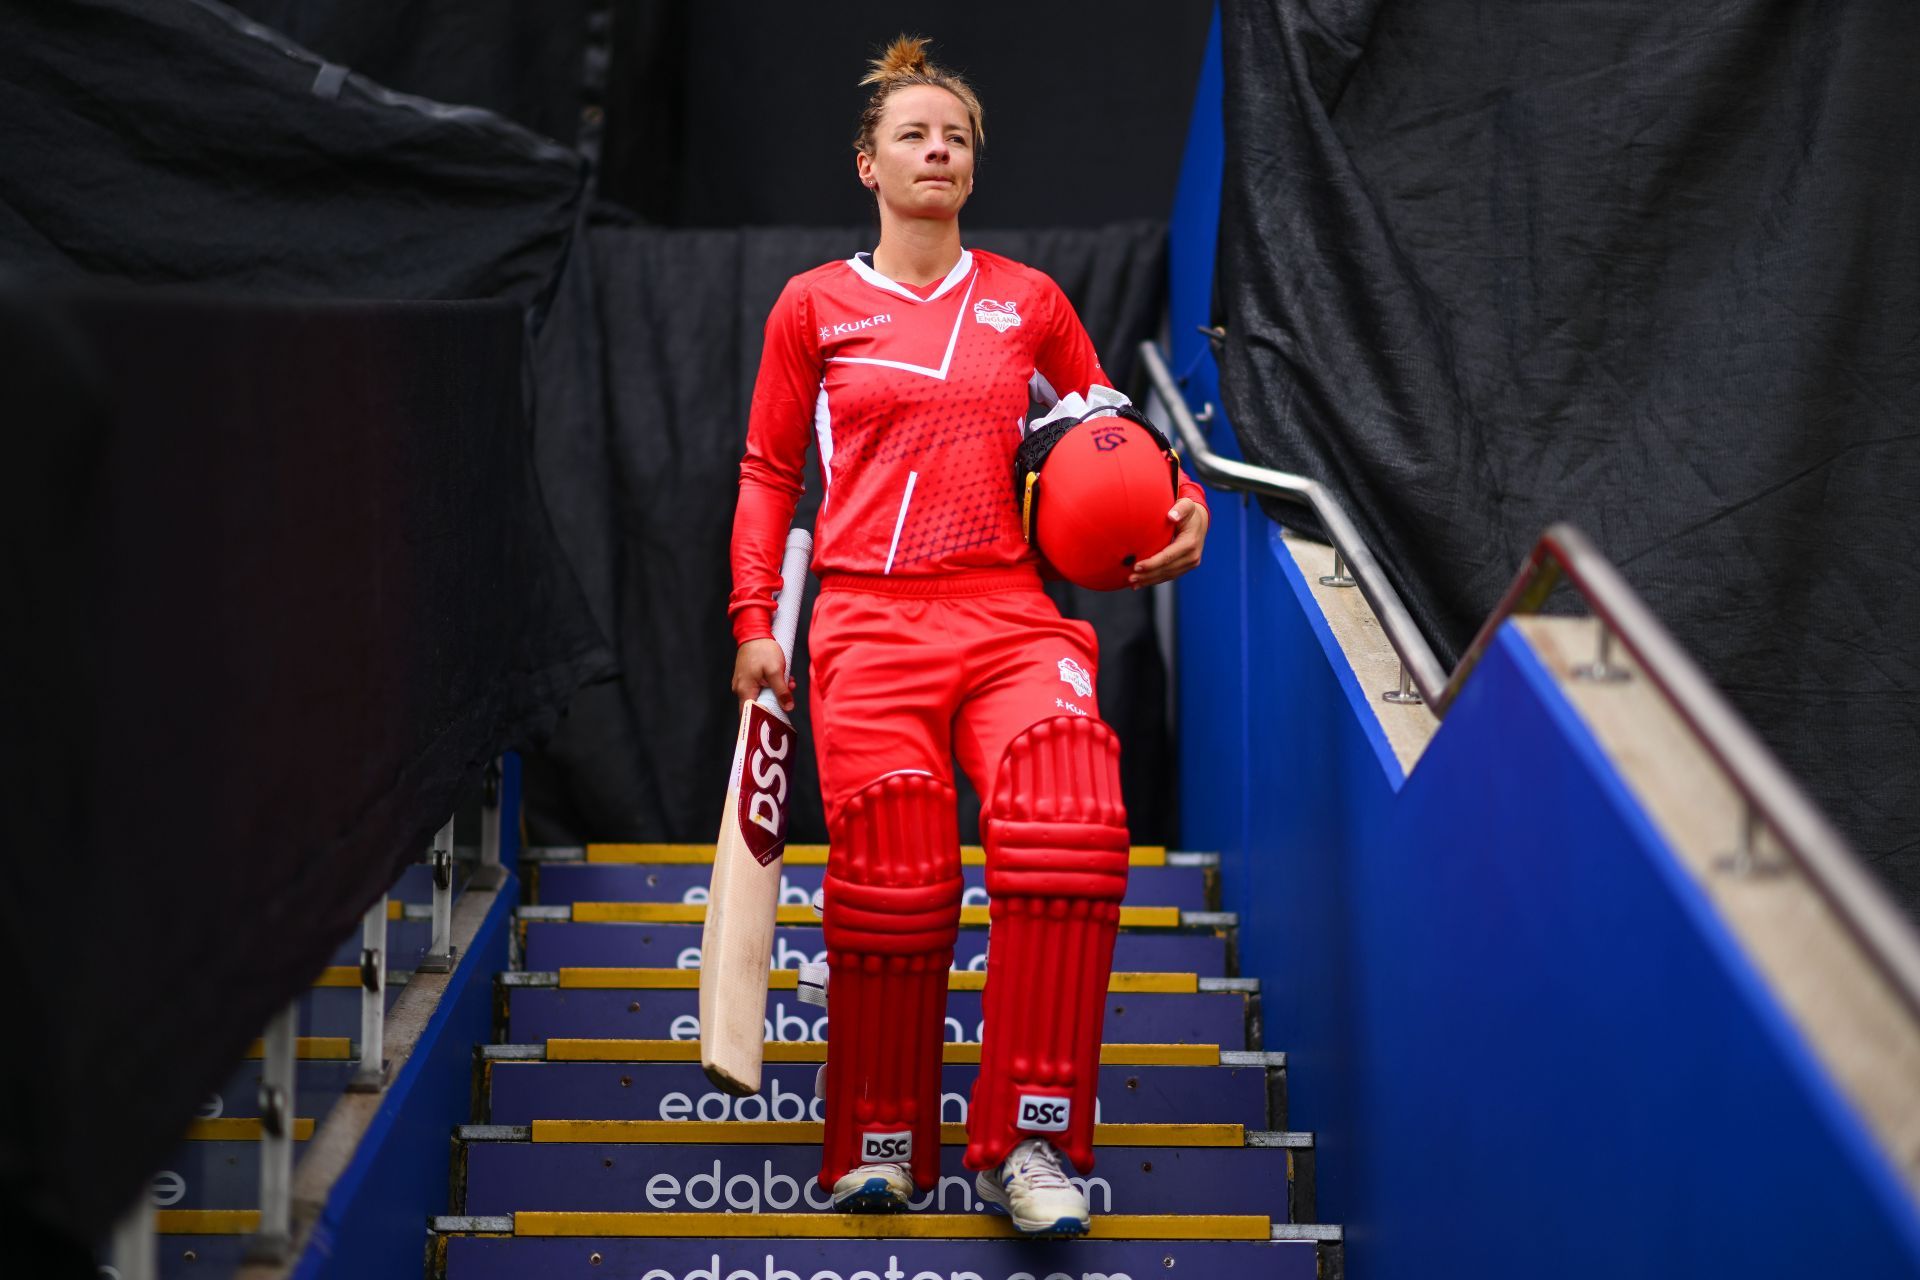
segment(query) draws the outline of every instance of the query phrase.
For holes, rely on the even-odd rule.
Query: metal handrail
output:
[[[1150,383],[1172,418],[1189,467],[1200,479],[1221,488],[1266,494],[1311,506],[1369,603],[1409,678],[1436,717],[1443,717],[1507,618],[1536,612],[1563,579],[1581,596],[1601,627],[1600,658],[1591,670],[1604,674],[1614,642],[1629,652],[1732,784],[1744,804],[1743,845],[1727,865],[1746,873],[1766,870],[1754,847],[1761,830],[1770,832],[1915,1017],[1920,1020],[1920,934],[1863,866],[1851,847],[1618,572],[1578,529],[1562,522],[1545,531],[1450,676],[1443,676],[1438,661],[1336,497],[1310,479],[1222,457],[1212,451],[1156,344],[1146,341],[1140,350]]]
[[[1435,705],[1446,683],[1445,671],[1371,551],[1337,499],[1317,481],[1218,456],[1209,447],[1156,344],[1150,341],[1141,344],[1141,355],[1151,384],[1172,415],[1187,461],[1199,479],[1221,488],[1265,494],[1307,505],[1316,513],[1336,552],[1336,578],[1342,564],[1352,569],[1356,583],[1401,661],[1403,693],[1408,682],[1424,702]]]

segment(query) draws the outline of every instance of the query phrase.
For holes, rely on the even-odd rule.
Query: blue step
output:
[[[295,1116],[323,1118],[344,1090],[357,1069],[355,1061],[321,1061],[301,1060],[295,1066]],[[257,1059],[241,1064],[216,1093],[211,1095],[196,1116],[202,1118],[259,1116],[258,1096],[264,1064]]]
[[[521,1043],[571,1037],[667,1039],[698,1039],[698,990],[642,990],[509,987],[508,1041]],[[1110,1043],[1210,1043],[1233,1049],[1247,1046],[1247,999],[1240,992],[1207,992],[1190,994],[1110,993],[1106,1005],[1103,1040]],[[792,991],[770,992],[767,1007],[767,1039],[783,1041],[825,1040],[827,1010],[800,1002]],[[983,992],[955,991],[948,994],[947,1041],[978,1043],[982,1016]]]
[[[361,991],[358,987],[348,988],[312,988],[299,998],[298,1034],[305,1036],[347,1037],[358,1039],[361,1028]],[[390,1011],[404,988],[389,985],[384,992],[385,1007]]]
[[[170,1153],[152,1179],[154,1206],[163,1209],[254,1209],[260,1205],[259,1140],[183,1142]],[[297,1142],[294,1147],[296,1167],[307,1143]]]
[[[817,1067],[811,1064],[767,1064],[760,1094],[739,1100],[712,1088],[697,1063],[622,1063],[522,1061],[485,1059],[490,1122],[518,1126],[538,1119],[779,1120],[823,1120],[814,1092]],[[1258,1130],[1283,1120],[1279,1054],[1246,1054],[1245,1064],[1214,1067],[1102,1066],[1098,1090],[1099,1120],[1110,1123],[1236,1123]],[[942,1122],[963,1124],[978,1066],[957,1064],[942,1067]],[[488,1052],[511,1052],[509,1045]]]
[[[532,901],[547,905],[599,901],[639,901],[697,903],[707,901],[712,866],[697,864],[625,864],[552,863],[538,866],[534,873]],[[1212,910],[1207,891],[1207,869],[1195,866],[1131,867],[1125,901],[1128,905],[1164,905],[1191,911]],[[788,865],[782,870],[782,903],[806,906],[820,887],[825,868],[818,865]],[[964,905],[986,905],[988,900],[984,885],[985,867],[963,866]]]
[[[821,1157],[818,1145],[697,1143],[681,1145],[481,1141],[464,1143],[466,1214],[493,1215],[532,1210],[603,1212],[818,1212],[831,1210],[830,1198],[817,1182]],[[1083,1181],[1094,1214],[1189,1213],[1262,1214],[1277,1222],[1288,1220],[1291,1147],[1176,1147],[1097,1147],[1095,1165]],[[974,1192],[973,1175],[962,1167],[963,1146],[943,1146],[940,1186],[913,1206],[945,1213],[985,1213]],[[1301,1135],[1271,1135],[1291,1140],[1307,1146]]]
[[[446,1280],[541,1280],[594,1276],[665,1280],[850,1280],[861,1275],[912,1280],[950,1280],[969,1275],[987,1280],[1021,1276],[1050,1280],[1084,1280],[1095,1275],[1136,1280],[1162,1276],[1230,1280],[1318,1280],[1318,1246],[1310,1240],[1230,1241],[1095,1240],[742,1240],[489,1236],[462,1234],[445,1238]]]
[[[524,923],[526,969],[551,970],[573,966],[599,967],[620,966],[698,968],[703,927],[698,924],[608,924],[531,920]],[[1163,931],[1135,932],[1123,930],[1117,937],[1113,965],[1119,971],[1195,973],[1203,977],[1227,976],[1227,939],[1219,933],[1200,931]],[[825,962],[820,928],[796,926],[775,930],[774,966],[795,969],[804,960]],[[956,947],[954,968],[984,970],[988,930],[961,929]]]
[[[390,920],[387,927],[387,947],[389,968],[412,971],[431,944],[431,922],[427,920]],[[357,930],[338,944],[328,961],[330,965],[358,965],[362,948],[360,935]]]

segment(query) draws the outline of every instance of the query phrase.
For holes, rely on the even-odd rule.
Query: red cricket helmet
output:
[[[1053,569],[1070,582],[1092,590],[1115,590],[1127,587],[1133,564],[1166,548],[1176,532],[1167,515],[1177,497],[1179,463],[1165,436],[1132,406],[1096,409],[1097,416],[1047,424],[1024,440],[1016,456],[1016,481],[1024,535]]]

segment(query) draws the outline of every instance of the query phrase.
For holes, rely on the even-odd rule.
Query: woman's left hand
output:
[[[1200,563],[1209,521],[1208,509],[1189,499],[1180,497],[1168,513],[1168,519],[1177,527],[1172,542],[1160,552],[1135,564],[1130,579],[1130,586],[1136,590],[1171,580],[1191,570]]]

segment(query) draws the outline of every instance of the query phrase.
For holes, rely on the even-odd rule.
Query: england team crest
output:
[[[1092,678],[1087,670],[1070,657],[1064,657],[1058,661],[1058,670],[1061,681],[1069,684],[1078,696],[1085,697],[1090,695],[1093,687]]]
[[[1013,301],[1002,302],[984,298],[974,303],[974,316],[977,322],[991,326],[1001,334],[1013,327],[1018,327],[1022,322]]]

